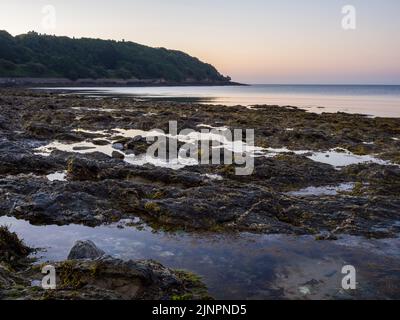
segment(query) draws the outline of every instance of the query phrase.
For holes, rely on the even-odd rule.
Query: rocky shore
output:
[[[89,241],[78,241],[72,249],[67,260],[60,262],[49,262],[45,264],[33,264],[34,260],[27,256],[34,250],[29,248],[19,239],[15,233],[11,233],[6,227],[0,227],[0,299],[24,299],[35,300],[52,299],[75,300],[100,300],[104,299],[113,300],[171,300],[194,299],[210,299],[205,286],[197,276],[186,271],[169,269],[154,261],[149,260],[131,261],[123,261],[107,255],[93,243]],[[55,288],[46,290],[42,286],[42,280],[44,276],[42,270],[45,265],[54,267],[55,273]]]
[[[184,104],[172,102],[137,101],[132,98],[94,98],[20,89],[0,89],[0,214],[26,220],[35,225],[55,224],[59,225],[78,224],[97,226],[125,219],[139,219],[135,226],[147,225],[156,230],[222,233],[244,232],[271,234],[313,235],[318,240],[332,241],[345,234],[376,238],[397,237],[400,231],[399,217],[400,205],[400,118],[372,118],[367,116],[341,113],[309,113],[296,107],[256,106],[249,108],[241,106],[228,107],[199,104]],[[255,130],[255,145],[263,151],[255,158],[253,175],[235,176],[234,165],[189,165],[177,170],[128,160],[145,152],[148,146],[143,136],[136,134],[157,128],[167,131],[170,119],[177,121],[179,130],[186,128],[197,130],[206,126]],[[99,260],[104,272],[120,268],[136,274],[138,268],[163,273],[168,272],[177,282],[180,276],[154,262],[132,263],[111,260]],[[110,298],[165,298],[188,294],[185,290],[152,292],[161,283],[150,283],[140,295],[107,291]],[[68,270],[85,274],[93,270],[93,262],[78,262],[67,266]],[[55,297],[72,298],[69,291]],[[2,275],[2,281],[12,281],[11,275]],[[146,284],[148,273],[138,275]],[[81,297],[92,298],[91,294],[82,291]],[[24,248],[20,256],[25,257],[30,250]],[[104,297],[104,292],[92,291],[98,297]],[[36,297],[30,288],[26,295]],[[10,293],[3,290],[3,296],[10,297]]]

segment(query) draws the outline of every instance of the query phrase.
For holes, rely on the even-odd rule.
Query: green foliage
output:
[[[224,77],[212,66],[182,52],[163,48],[153,48],[131,42],[83,38],[79,39],[44,35],[32,32],[14,37],[5,31],[0,31],[0,77],[63,77],[71,79],[86,78],[96,79],[101,78],[145,79],[160,79],[179,82],[188,81],[229,81],[230,77]]]

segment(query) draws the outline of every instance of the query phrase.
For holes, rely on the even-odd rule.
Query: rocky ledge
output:
[[[376,238],[394,237],[399,234],[398,213],[400,209],[400,118],[375,118],[359,115],[339,113],[314,114],[294,107],[258,106],[247,108],[240,106],[226,107],[198,104],[140,101],[130,98],[105,98],[99,99],[19,89],[1,89],[0,101],[0,215],[8,215],[27,220],[34,224],[81,224],[93,226],[114,222],[126,218],[139,218],[141,224],[172,232],[179,230],[191,232],[247,232],[315,235],[319,239],[334,239],[342,233]],[[234,165],[192,165],[175,170],[150,164],[139,165],[125,160],[128,156],[142,154],[149,147],[143,136],[125,134],[133,131],[143,132],[156,128],[167,130],[169,120],[177,120],[178,129],[188,128],[196,130],[206,125],[234,129],[255,128],[256,145],[269,152],[269,156],[255,157],[253,175],[237,177]],[[331,164],[340,156],[358,160],[345,165],[337,166]],[[300,192],[315,187],[319,192]],[[336,192],[324,192],[328,188],[337,188]],[[339,185],[351,186],[341,190]],[[58,173],[62,178],[52,179]]]
[[[60,262],[49,262],[42,264],[34,264],[34,260],[28,257],[33,250],[27,247],[15,234],[10,232],[6,227],[0,227],[0,299],[24,299],[35,300],[42,299],[87,300],[91,299],[150,300],[211,299],[205,286],[201,281],[199,277],[189,272],[181,270],[171,270],[154,261],[149,260],[131,261],[124,261],[108,256],[91,241],[78,241],[72,249],[67,260]],[[41,272],[45,264],[55,267],[55,288],[44,290],[41,284],[44,276]]]

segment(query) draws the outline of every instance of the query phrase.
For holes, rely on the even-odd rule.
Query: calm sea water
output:
[[[256,104],[289,105],[301,107],[313,112],[339,112],[358,113],[376,116],[393,117],[400,117],[400,86],[370,85],[252,85],[250,86],[230,86],[220,87],[216,86],[194,87],[189,86],[185,87],[120,87],[106,88],[102,87],[90,88],[57,88],[59,89],[75,91],[94,96],[131,96],[144,99],[163,100],[170,100],[186,102],[196,102],[229,105],[243,105],[247,106]]]

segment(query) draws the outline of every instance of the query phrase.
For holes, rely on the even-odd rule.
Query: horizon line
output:
[[[337,83],[333,84],[325,83],[319,84],[307,83],[301,84],[303,83],[286,83],[288,84],[282,83],[252,83],[240,82],[241,84],[250,85],[258,85],[279,86],[400,86],[400,82],[399,84],[379,84],[373,83],[369,84],[345,83]]]

